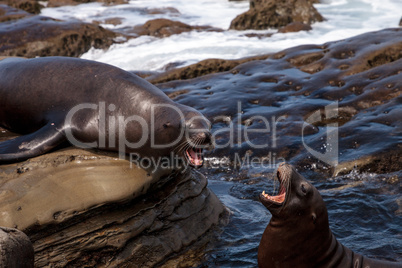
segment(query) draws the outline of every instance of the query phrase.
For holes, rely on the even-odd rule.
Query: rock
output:
[[[35,14],[39,14],[41,9],[43,6],[36,0],[7,0],[5,1],[0,1],[1,2],[15,8],[23,10],[29,13]]]
[[[251,38],[253,37],[257,37],[259,39],[271,37],[274,34],[272,33],[258,33],[255,32],[251,33],[247,33],[243,35]]]
[[[61,21],[39,15],[33,16],[30,15],[4,5],[0,5],[0,9],[5,13],[0,18],[3,23],[0,23],[0,56],[18,56],[25,57],[48,56],[71,56],[78,57],[84,53],[92,47],[105,49],[111,45],[116,34],[99,26],[94,25],[77,21]]]
[[[127,4],[128,2],[128,0],[48,0],[48,4],[47,7],[57,7],[69,5],[76,5],[84,3],[95,2],[99,2],[103,3],[107,5],[112,5]]]
[[[0,23],[9,21],[16,20],[29,16],[31,16],[29,13],[20,9],[13,8],[6,5],[4,5],[0,4]]]
[[[389,173],[395,171],[401,170],[401,166],[400,159],[401,157],[400,152],[402,151],[402,147],[399,143],[395,147],[382,153],[381,151],[374,155],[365,156],[355,159],[348,161],[343,161],[334,168],[333,173],[334,176],[338,176],[342,175],[349,174],[354,171],[362,172],[373,172],[381,174]]]
[[[118,25],[122,24],[122,19],[124,18],[116,17],[114,18],[110,18],[106,19],[103,21],[93,21],[93,23],[98,25],[103,23],[104,24],[110,24],[115,26]]]
[[[310,25],[299,22],[294,22],[280,28],[278,31],[280,33],[296,32],[301,31],[307,31],[312,30],[312,27]]]
[[[237,16],[231,23],[230,29],[242,30],[251,29],[255,29],[259,30],[271,28],[277,28],[288,25],[290,23],[295,22],[299,22],[310,25],[311,24],[318,21],[323,21],[323,18],[313,6],[311,1],[305,0],[250,0],[250,9],[246,12]]]
[[[16,229],[12,228],[0,227],[0,267],[9,268],[27,268],[34,267],[34,253],[32,244],[28,237],[22,232]]]
[[[174,80],[182,80],[189,79],[201,76],[212,73],[220,72],[224,72],[230,70],[236,66],[242,63],[255,60],[260,60],[265,59],[269,57],[269,55],[263,55],[261,56],[256,56],[235,60],[209,59],[201,61],[195,64],[180,68],[170,70],[166,72],[153,74],[144,77],[149,81],[154,84],[167,82]]]
[[[144,25],[137,26],[130,32],[139,35],[148,35],[158,37],[167,37],[172,35],[195,30],[202,31],[221,31],[221,29],[214,28],[209,26],[191,26],[187,24],[178,21],[174,21],[167,19],[155,19],[147,21]]]
[[[173,21],[166,19],[153,19],[155,20],[150,20],[145,23],[145,24],[140,26],[136,26],[133,31],[139,35],[147,35],[159,37],[166,37],[175,34],[179,34],[183,32],[187,32],[192,30],[191,26],[181,22],[177,21]]]
[[[148,14],[156,15],[157,14],[165,14],[178,15],[182,14],[176,8],[172,7],[164,7],[162,8],[148,8],[147,11]]]
[[[128,4],[129,1],[127,0],[97,0],[92,2],[101,2],[105,4],[106,5],[115,5]]]
[[[239,65],[228,71],[186,80],[165,82],[157,86],[179,103],[191,106],[202,112],[212,123],[212,131],[217,144],[207,155],[216,159],[227,157],[234,163],[241,165],[239,160],[250,158],[266,159],[272,162],[285,160],[304,169],[318,162],[328,173],[340,174],[340,169],[318,160],[306,148],[323,154],[327,152],[327,124],[338,124],[338,137],[337,142],[339,167],[345,167],[346,172],[356,165],[360,171],[387,173],[400,170],[400,157],[401,147],[399,139],[402,123],[399,118],[402,111],[400,100],[402,73],[402,28],[395,28],[369,33],[346,39],[319,45],[304,45],[290,48],[268,56],[265,60],[250,61]],[[336,115],[327,117],[325,107],[330,104],[337,105]]]
[[[27,233],[33,244],[35,252],[35,267],[83,267],[105,265],[109,267],[149,267],[159,264],[172,257],[177,257],[197,241],[197,248],[202,248],[213,236],[213,227],[220,223],[220,214],[225,212],[223,205],[207,187],[207,179],[196,171],[177,172],[167,171],[150,174],[125,160],[118,159],[116,154],[97,151],[87,151],[71,148],[66,148],[19,163],[0,166],[0,210],[2,214],[0,225],[10,227],[17,227]],[[3,132],[2,139],[6,138],[8,134]]]

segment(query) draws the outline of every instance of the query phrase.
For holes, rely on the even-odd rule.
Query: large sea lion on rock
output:
[[[323,267],[337,267],[342,268],[351,267],[355,268],[394,267],[402,267],[402,263],[389,262],[380,260],[370,259],[354,252],[340,243],[331,232],[329,226],[327,210],[324,202],[318,190],[296,171],[293,167],[286,163],[282,163],[277,170],[276,176],[280,183],[278,195],[271,196],[263,192],[260,196],[260,200],[265,207],[271,212],[272,217],[262,236],[258,251],[258,264],[260,268],[277,267],[296,267],[300,268]]]
[[[64,57],[47,57],[31,59],[10,58],[0,61],[0,126],[23,136],[0,142],[0,163],[23,161],[47,152],[67,141],[76,146],[90,148],[97,148],[110,151],[117,151],[122,155],[131,154],[142,159],[147,158],[151,161],[157,161],[162,157],[168,157],[173,154],[184,157],[190,165],[198,167],[203,164],[202,149],[211,144],[210,123],[201,113],[190,107],[173,102],[159,89],[138,76],[113,66],[93,61]]]

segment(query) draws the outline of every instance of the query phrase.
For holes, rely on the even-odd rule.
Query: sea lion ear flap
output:
[[[312,216],[313,224],[316,224],[316,214],[314,213],[312,213]]]

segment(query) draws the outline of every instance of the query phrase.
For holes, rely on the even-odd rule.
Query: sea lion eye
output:
[[[307,191],[303,183],[301,186],[301,189],[303,193],[307,193]]]
[[[163,124],[163,128],[166,128],[164,129],[169,128],[167,127],[171,124],[169,123],[165,123],[167,124]]]

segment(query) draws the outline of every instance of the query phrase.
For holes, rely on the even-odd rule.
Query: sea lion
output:
[[[156,162],[158,158],[171,156],[172,152],[186,159],[191,166],[200,167],[203,163],[202,149],[211,144],[210,123],[198,110],[174,102],[159,89],[140,77],[111,65],[82,59],[63,57],[46,57],[33,59],[9,58],[0,61],[0,126],[11,131],[23,135],[0,143],[0,163],[17,162],[43,154],[67,141],[76,146],[88,148],[97,148],[110,151],[118,151],[121,155],[130,154]]]
[[[270,196],[264,192],[259,196],[261,203],[271,212],[272,217],[262,236],[258,251],[258,264],[260,268],[277,267],[309,267],[338,267],[342,268],[347,267],[362,267],[366,268],[375,267],[402,267],[402,263],[397,263],[378,260],[370,259],[354,252],[346,247],[336,240],[329,227],[327,210],[324,202],[318,190],[295,170],[290,164],[282,163],[277,170],[276,176],[280,183],[279,191],[278,195]]]

